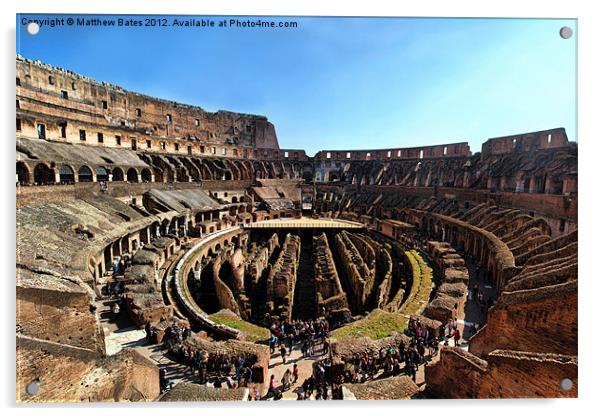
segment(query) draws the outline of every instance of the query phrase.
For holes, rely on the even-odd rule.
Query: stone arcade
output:
[[[442,343],[418,372],[419,383],[402,374],[343,385],[344,399],[542,397],[577,397],[577,143],[569,141],[563,128],[484,140],[481,151],[473,154],[467,143],[392,149],[324,150],[309,158],[302,149],[279,149],[275,128],[265,117],[221,111],[212,113],[196,107],[146,96],[17,56],[16,102],[17,268],[17,400],[23,402],[62,401],[247,400],[248,390],[208,387],[183,376],[188,373],[161,346],[173,325],[192,331],[185,345],[208,354],[242,356],[252,365],[252,383],[265,394],[270,375],[278,373],[267,345],[272,321],[326,320],[331,330],[333,363],[345,362],[358,354],[373,354],[408,339],[406,329],[418,323]],[[160,368],[177,384],[166,394],[160,388]],[[452,324],[460,329],[459,347],[444,339]],[[560,380],[568,378],[574,383],[569,391],[560,390]],[[30,382],[40,385],[35,396],[26,391]],[[153,339],[145,340],[141,328],[152,328]],[[302,373],[312,366],[302,358],[298,362]]]

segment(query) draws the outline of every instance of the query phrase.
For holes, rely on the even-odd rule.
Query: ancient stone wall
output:
[[[488,313],[487,323],[470,341],[470,351],[478,355],[483,356],[496,349],[502,349],[571,355],[577,356],[577,292],[576,281],[566,283],[546,288],[539,288],[513,293],[503,294],[499,301]]]
[[[30,287],[17,285],[17,332],[23,335],[62,344],[86,349],[100,353],[104,353],[104,340],[102,332],[98,329],[96,318],[90,309],[91,305],[89,293],[74,285],[70,289],[64,286],[52,288],[48,285],[47,287]]]
[[[428,380],[427,388],[429,393],[435,397],[446,398],[480,398],[480,387],[483,378],[487,371],[488,366],[487,362],[459,348],[449,347],[444,347],[440,350],[439,357],[439,361],[425,365],[425,379]]]
[[[189,143],[195,143],[195,153],[200,152],[199,142],[203,145],[217,144],[233,153],[236,148],[242,157],[244,147],[279,148],[274,126],[264,117],[221,111],[210,113],[200,108],[151,97],[125,90],[115,85],[97,82],[69,71],[22,59],[17,57],[17,97],[21,100],[20,107],[30,118],[34,114],[40,114],[41,118],[33,118],[33,123],[45,122],[49,119],[60,119],[66,125],[65,138],[61,137],[60,129],[56,127],[56,136],[49,139],[80,142],[79,129],[87,127],[94,132],[103,131],[106,138],[104,145],[119,146],[115,141],[114,136],[122,136],[124,146],[130,146],[130,140],[137,140],[139,147],[146,147],[146,140],[162,140],[177,152],[176,143],[184,154]],[[32,132],[24,129],[23,133],[32,137],[37,137],[35,125]],[[47,135],[51,136],[55,132],[48,127]]]
[[[230,261],[232,251],[226,246],[218,255],[211,265],[213,276],[213,280],[220,309],[228,309],[240,316],[241,311],[237,299],[239,293],[235,293],[233,290],[239,291],[241,289],[237,286],[231,287],[220,278],[220,269],[224,263],[229,263],[233,271],[237,269],[237,266],[242,266],[242,259],[239,259],[239,264],[232,264]]]
[[[94,351],[61,343],[33,339],[17,335],[17,402],[69,402],[128,401],[151,401],[157,398],[160,392],[158,367],[134,350],[125,350],[114,356],[102,358]],[[25,389],[30,382],[39,382],[39,391],[34,395],[29,395]]]
[[[143,328],[148,322],[152,325],[167,319],[171,318],[174,314],[173,306],[169,305],[165,305],[161,293],[157,292],[147,293],[141,293],[129,292],[125,297],[127,311],[133,322],[138,328]]]
[[[329,246],[328,239],[325,233],[323,233],[313,239],[315,266],[314,278],[317,289],[318,299],[318,309],[322,311],[332,324],[340,324],[350,319],[351,314],[347,300],[347,296],[344,291],[341,284],[333,256]]]
[[[453,249],[449,243],[431,241],[426,244],[435,263],[438,267],[438,272],[443,278],[435,293],[434,297],[424,311],[424,316],[438,321],[446,324],[450,319],[454,319],[458,317],[458,312],[464,309],[464,305],[466,301],[468,288],[468,271],[465,266],[464,259]],[[458,273],[452,275],[446,273],[449,269]],[[461,279],[457,274],[462,274]],[[449,276],[454,276],[450,280]]]
[[[377,255],[377,266],[378,286],[375,292],[374,307],[384,309],[391,297],[391,290],[393,283],[393,263],[389,249],[379,248]]]
[[[366,302],[371,292],[371,285],[374,281],[374,277],[358,251],[350,239],[347,233],[343,231],[334,237],[335,246],[334,253],[341,275],[342,283],[345,288],[352,312],[357,313],[363,311]]]
[[[578,385],[577,358],[573,357],[551,354],[539,354],[514,351],[497,350],[492,352],[487,356],[488,366],[487,376],[483,378],[479,390],[479,397],[488,398],[502,398],[506,397],[521,398],[544,398],[577,397]],[[568,390],[561,389],[561,382],[564,378],[572,381],[572,388]]]
[[[251,281],[254,285],[258,283],[264,271],[269,264],[269,260],[273,253],[279,246],[278,236],[275,232],[264,245],[258,246],[247,255],[245,267],[245,273],[249,275]]]
[[[467,142],[457,143],[429,146],[406,148],[377,149],[369,150],[322,150],[315,155],[315,159],[321,161],[345,161],[368,160],[385,160],[408,159],[414,159],[433,158],[470,156],[471,152]]]
[[[279,256],[272,268],[268,276],[267,288],[268,292],[267,302],[271,313],[291,319],[292,309],[294,297],[294,291],[297,274],[297,266],[301,244],[299,236],[287,234]]]
[[[485,361],[459,348],[445,347],[441,350],[439,361],[428,364],[425,369],[425,377],[427,381],[427,391],[435,397],[444,398],[528,398],[577,397],[577,358],[562,355],[502,350],[496,350],[487,355]],[[563,390],[560,383],[564,379],[570,379],[573,384],[571,389]]]

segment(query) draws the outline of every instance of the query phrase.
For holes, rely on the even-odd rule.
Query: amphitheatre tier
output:
[[[311,157],[300,149],[279,149],[275,128],[265,117],[227,112],[208,113],[199,108],[148,97],[19,57],[17,61],[17,397],[19,401],[175,400],[193,396],[213,400],[242,399],[249,391],[205,386],[196,366],[193,375],[186,369],[191,360],[182,351],[201,351],[213,360],[244,356],[253,386],[265,393],[270,374],[280,375],[291,363],[278,365],[278,351],[271,355],[267,340],[273,336],[285,341],[278,327],[304,335],[294,341],[293,356],[307,378],[314,362],[332,366],[324,385],[331,396],[343,388],[347,398],[480,397],[575,397],[577,393],[577,147],[561,128],[485,140],[480,152],[473,153],[466,143],[388,149],[324,150]],[[434,343],[417,364],[418,379],[413,381],[411,360],[391,369],[379,358],[380,350],[398,350],[403,340],[407,356],[415,356],[428,340]],[[319,341],[312,357],[299,355],[309,327],[331,340],[331,350],[321,358]],[[376,372],[366,379],[354,373],[353,361],[360,353],[375,364]],[[158,369],[166,370],[177,388],[161,396]],[[28,395],[25,386],[32,381],[40,382],[40,395]],[[225,375],[208,365],[206,375],[226,383]],[[571,378],[573,389],[560,392],[558,379]],[[450,328],[459,330],[458,347],[450,336]]]
[[[303,217],[299,218],[289,218],[273,220],[269,220],[247,224],[243,226],[246,229],[327,229],[361,229],[366,227],[361,223],[339,219],[325,218],[316,218]]]

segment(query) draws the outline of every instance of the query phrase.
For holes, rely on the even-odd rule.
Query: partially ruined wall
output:
[[[64,344],[17,336],[17,402],[52,402],[151,401],[157,398],[160,392],[158,367],[134,350],[123,351],[114,356],[102,358],[94,351]],[[29,395],[26,390],[27,384],[37,381],[40,387],[36,395]]]
[[[542,398],[577,397],[578,385],[577,359],[573,357],[551,354],[538,354],[513,351],[496,350],[490,353],[487,358],[488,362],[488,368],[487,377],[484,377],[479,388],[479,396],[485,398],[502,398],[506,397],[527,398]],[[562,379],[570,379],[573,383],[572,389],[566,391],[561,388]]]
[[[251,281],[254,285],[258,283],[264,271],[269,264],[269,260],[273,253],[279,246],[278,236],[275,232],[265,244],[254,248],[251,252],[247,254],[245,269],[245,273],[249,275]]]
[[[445,243],[433,241],[428,241],[427,246],[434,262],[438,268],[438,272],[443,278],[435,293],[434,297],[424,311],[424,316],[438,321],[444,323],[457,318],[459,311],[464,309],[468,290],[468,270],[466,269],[464,260],[449,243]],[[456,272],[455,274],[446,273],[448,270]]]
[[[559,286],[547,288],[540,288],[514,294],[503,294],[498,303],[489,311],[487,323],[470,341],[470,351],[478,355],[483,356],[496,349],[506,349],[513,350],[563,354],[576,356],[578,343],[577,332],[577,293],[576,280]]]
[[[459,348],[447,347],[443,347],[439,354],[439,361],[425,365],[425,376],[428,392],[435,397],[444,398],[479,398],[480,394],[480,386],[489,366],[487,362]]]
[[[323,313],[332,324],[337,326],[350,320],[351,316],[346,294],[343,289],[340,281],[335,263],[328,241],[327,234],[323,233],[313,239],[315,265],[314,277],[317,290],[317,301],[320,312]]]
[[[27,336],[75,347],[83,348],[103,354],[105,349],[103,335],[97,326],[97,320],[91,310],[90,294],[81,287],[66,281],[61,282],[56,279],[48,278],[49,282],[55,280],[53,289],[50,285],[34,287],[33,285],[25,284],[17,286],[17,333]]]
[[[559,195],[539,196],[540,205],[536,208],[536,194],[480,194],[458,188],[422,189],[364,185],[319,186],[316,204],[323,215],[363,222],[370,229],[380,233],[383,219],[389,219],[411,225],[422,242],[434,239],[425,245],[441,281],[421,316],[413,316],[414,320],[426,320],[434,332],[441,331],[441,324],[455,317],[465,303],[469,273],[464,261],[465,257],[478,266],[487,281],[493,284],[498,293],[494,306],[489,309],[486,324],[468,340],[469,352],[444,347],[438,360],[426,366],[426,388],[434,397],[465,398],[467,397],[575,397],[577,391],[559,392],[561,378],[569,378],[577,385],[577,231],[570,231],[576,223],[574,200],[562,203]],[[555,165],[559,166],[570,159],[561,155],[568,150],[562,147],[551,145],[544,157],[550,163],[554,154],[563,160]],[[511,159],[526,160],[515,152],[502,152],[495,156],[507,162]],[[556,215],[566,215],[575,223],[564,222],[564,229],[556,229]],[[416,240],[403,234],[391,237],[413,246]],[[377,175],[390,175],[390,171],[380,171]],[[552,201],[559,197],[559,204],[555,206]]]
[[[186,154],[188,144],[194,143],[194,154],[210,153],[210,145],[214,144],[228,150],[228,154],[233,155],[235,149],[242,154],[252,154],[252,147],[279,148],[274,126],[265,117],[222,111],[212,113],[197,107],[155,98],[128,91],[118,86],[106,83],[100,83],[72,72],[31,61],[17,58],[17,94],[22,112],[22,135],[37,138],[36,123],[55,120],[47,125],[46,134],[50,139],[76,143],[80,142],[79,129],[88,129],[87,141],[97,142],[96,132],[104,132],[104,146],[120,146],[115,143],[115,136],[121,136],[123,147],[130,147],[132,140],[136,140],[141,148],[147,147],[146,140],[152,140],[151,148],[160,150],[160,141],[167,144],[176,153],[175,145],[179,144],[179,151]],[[62,138],[58,123],[66,123],[66,137]],[[205,146],[205,151],[201,152],[200,144]]]
[[[211,272],[213,276],[213,282],[215,287],[217,299],[221,309],[228,309],[240,316],[241,312],[235,295],[230,287],[220,278],[219,273],[222,263],[229,261],[225,257],[223,253],[220,253],[217,260],[212,263],[209,267],[211,267]]]
[[[301,245],[299,236],[287,234],[280,253],[269,274],[267,284],[268,295],[267,299],[268,307],[272,314],[285,317],[290,320],[292,315],[292,311],[294,296],[294,290],[296,282],[299,253]]]
[[[488,354],[485,361],[459,348],[445,347],[441,350],[439,361],[427,364],[425,371],[428,393],[438,398],[540,398],[577,397],[577,359],[569,356],[502,350],[496,350]],[[570,379],[573,383],[572,388],[566,391],[561,388],[562,379]]]
[[[344,231],[337,234],[334,239],[335,245],[334,253],[340,267],[341,277],[353,312],[357,313],[363,310],[371,292],[372,286],[374,282],[374,275],[351,240],[347,232]]]

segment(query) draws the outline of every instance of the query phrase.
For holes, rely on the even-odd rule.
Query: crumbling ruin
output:
[[[325,318],[334,330],[356,329],[372,319],[386,318],[392,330],[375,339],[345,336],[335,340],[335,357],[398,345],[408,325],[418,322],[436,337],[442,337],[447,323],[465,315],[472,282],[485,282],[491,289],[490,305],[484,305],[485,324],[467,338],[466,348],[445,346],[426,367],[424,394],[434,397],[576,397],[577,391],[577,147],[561,128],[485,140],[480,152],[473,154],[467,143],[392,149],[324,150],[309,158],[301,149],[279,149],[275,128],[264,116],[205,110],[140,94],[17,56],[17,175],[17,401],[156,401],[159,397],[159,367],[138,346],[114,352],[112,323],[105,315],[116,302],[114,291],[122,291],[124,315],[134,328],[153,328],[154,342],[160,343],[174,323],[193,332],[192,344],[205,351],[220,349],[253,357],[258,384],[268,380],[267,326],[276,319],[297,320]],[[418,397],[417,385],[403,375],[349,387],[356,397],[390,399]],[[181,383],[160,400],[187,400],[196,394],[211,400],[240,399],[241,391],[226,393]],[[571,390],[560,391],[558,382],[565,377],[573,381]],[[28,394],[29,383],[39,383],[39,395]]]

